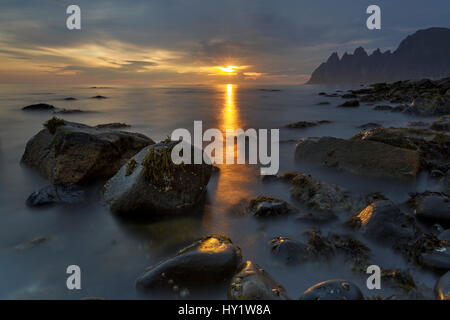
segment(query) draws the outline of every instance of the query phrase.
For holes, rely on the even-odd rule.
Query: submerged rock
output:
[[[87,183],[99,179],[107,179],[114,175],[130,158],[147,145],[154,143],[151,139],[141,134],[120,131],[104,130],[78,123],[69,122],[55,117],[43,124],[46,127],[28,141],[21,162],[37,171],[53,183],[59,183],[63,182],[81,184]]]
[[[447,271],[437,282],[434,288],[434,292],[437,300],[450,300],[450,271]]]
[[[217,235],[210,235],[199,240],[181,250],[174,256],[156,265],[149,268],[137,279],[136,286],[139,290],[147,290],[177,286],[198,285],[225,283],[231,278],[242,264],[242,256],[240,248],[234,245],[231,240],[223,236]]]
[[[37,246],[42,245],[46,243],[51,239],[50,236],[40,236],[28,241],[24,242],[19,244],[15,246],[14,247],[15,250],[25,250],[33,248]]]
[[[176,212],[191,208],[199,202],[206,191],[206,187],[212,173],[212,165],[204,164],[184,164],[175,165],[172,161],[171,152],[176,145],[184,142],[176,141],[162,142],[147,147],[138,153],[113,176],[105,185],[104,199],[113,212],[124,213],[137,213],[156,214]],[[195,149],[192,147],[192,157]]]
[[[27,111],[52,111],[57,109],[53,106],[45,103],[37,103],[39,104],[35,104],[27,106],[22,108],[22,110]]]
[[[358,228],[362,234],[382,244],[401,249],[405,245],[419,234],[419,229],[413,217],[404,213],[390,200],[379,200],[381,201],[376,201],[369,205],[357,215],[351,218],[350,225]]]
[[[244,266],[243,269],[232,278],[228,291],[228,298],[231,300],[287,300],[291,299],[287,295],[285,289],[278,283],[262,268],[250,261],[247,261]]]
[[[295,208],[288,203],[284,200],[272,197],[264,196],[260,196],[255,199],[252,199],[249,204],[249,209],[248,207],[249,212],[255,216],[260,217],[274,217],[286,214],[295,211]]]
[[[358,286],[351,282],[344,280],[329,280],[324,282],[319,283],[306,290],[303,294],[299,299],[302,300],[364,300],[364,296]]]
[[[420,166],[420,157],[417,151],[400,148],[389,145],[385,143],[361,139],[346,140],[332,137],[324,137],[320,138],[309,138],[301,139],[297,145],[295,151],[295,159],[330,167],[340,168],[358,174],[368,175],[406,180],[415,178],[419,172]],[[376,130],[381,129],[374,129],[362,134]]]
[[[37,191],[32,193],[28,198],[26,202],[27,206],[37,206],[53,204],[75,204],[83,202],[87,199],[85,193],[81,188],[74,184],[70,183],[58,183],[60,184],[50,185],[45,187]]]
[[[96,95],[98,96],[93,96],[92,99],[107,99],[107,97],[100,95]]]
[[[328,120],[321,120],[319,121],[310,122],[306,121],[302,121],[286,125],[285,128],[295,128],[300,129],[312,127],[322,124],[332,123]]]

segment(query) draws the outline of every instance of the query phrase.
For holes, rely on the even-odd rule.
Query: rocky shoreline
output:
[[[353,193],[338,185],[318,180],[304,172],[290,172],[278,176],[265,178],[265,183],[280,181],[289,185],[294,205],[283,199],[262,195],[243,205],[241,215],[263,220],[282,219],[289,215],[296,215],[301,223],[313,223],[315,227],[294,239],[281,234],[266,245],[273,259],[283,264],[294,265],[306,262],[326,263],[338,256],[344,256],[349,270],[362,279],[366,276],[366,268],[372,264],[371,243],[389,248],[406,261],[411,268],[435,272],[442,276],[434,288],[426,288],[409,274],[408,269],[398,269],[382,266],[382,281],[396,293],[386,299],[448,299],[450,260],[450,242],[448,236],[450,225],[450,138],[449,134],[450,96],[450,78],[438,80],[403,81],[390,84],[382,83],[344,93],[320,94],[348,99],[341,107],[355,107],[376,102],[401,103],[403,113],[422,117],[437,116],[443,117],[424,128],[384,128],[371,123],[362,126],[363,131],[348,139],[329,137],[306,137],[297,142],[293,158],[298,162],[304,162],[365,177],[373,177],[396,181],[413,181],[423,172],[437,181],[440,187],[439,191],[423,191],[412,194],[406,203],[395,203],[379,192],[371,194]],[[145,135],[124,131],[126,124],[116,123],[90,126],[53,117],[44,124],[44,128],[28,141],[21,162],[39,173],[49,181],[50,185],[30,195],[27,201],[28,206],[63,205],[72,206],[85,201],[88,186],[101,184],[100,200],[113,212],[125,217],[181,215],[193,208],[201,206],[209,180],[215,170],[212,165],[176,165],[171,162],[170,152],[179,142],[166,139],[157,143]],[[227,287],[228,299],[270,299],[285,300],[294,297],[303,300],[344,299],[378,299],[377,295],[365,296],[357,285],[345,279],[326,279],[303,292],[287,292],[285,288],[255,261],[247,260],[244,252],[225,235],[212,234],[202,237],[172,256],[146,269],[136,281],[136,288],[143,293],[164,290],[175,293],[176,297],[186,298],[200,287],[222,285]],[[320,226],[336,219],[345,232],[323,234]],[[302,129],[330,123],[322,120],[314,122],[301,121],[286,126],[287,129]],[[55,111],[52,105],[41,104],[25,109]],[[304,205],[309,211],[303,212],[296,208],[296,202]]]

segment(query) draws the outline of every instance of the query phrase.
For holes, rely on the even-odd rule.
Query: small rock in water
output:
[[[70,183],[58,183],[60,184],[50,185],[43,188],[38,191],[32,193],[28,198],[26,202],[27,206],[37,206],[53,204],[75,204],[83,202],[87,199],[84,191],[78,186],[74,184]]]
[[[416,216],[420,219],[431,222],[440,224],[447,227],[450,226],[450,198],[443,193],[428,192],[424,192],[426,193],[413,195],[409,202],[413,206],[415,210]]]
[[[231,300],[289,300],[289,299],[284,288],[277,282],[262,268],[250,261],[247,261],[242,270],[233,277],[229,286],[228,293],[228,298]]]
[[[450,300],[450,271],[447,271],[437,282],[434,288],[435,295],[437,300]]]
[[[359,101],[357,100],[349,100],[351,101],[346,101],[346,102],[338,106],[341,107],[359,107],[360,105]]]
[[[319,121],[310,122],[308,121],[301,121],[294,123],[286,125],[285,128],[291,128],[302,129],[316,126],[322,124],[327,124],[332,122],[328,120],[321,120]]]
[[[296,210],[295,208],[285,201],[277,198],[265,196],[260,196],[255,199],[251,199],[249,206],[249,210],[254,216],[261,217],[273,217],[283,215]]]
[[[106,99],[107,97],[99,95],[95,96],[93,96],[92,99]]]
[[[275,237],[269,241],[270,250],[273,255],[278,259],[282,260],[285,264],[292,265],[297,264],[308,259],[308,254],[306,245],[286,237]]]
[[[318,105],[328,105],[331,103],[327,101],[321,101],[316,104]]]
[[[27,106],[22,108],[22,110],[27,111],[52,111],[56,109],[54,106],[44,103],[38,103],[40,104],[35,104]]]
[[[137,279],[136,286],[139,289],[144,291],[159,288],[178,286],[197,285],[207,285],[225,283],[231,278],[242,264],[242,256],[240,248],[233,244],[230,239],[219,235],[210,235],[199,240],[179,251],[176,255],[149,268]]]
[[[450,244],[449,246],[445,246],[441,248],[436,249],[431,252],[427,252],[422,254],[422,260],[424,265],[430,267],[434,269],[446,270],[450,270]]]
[[[364,300],[364,296],[358,286],[351,282],[344,280],[329,280],[317,284],[305,291],[299,299],[302,300]]]
[[[67,98],[63,98],[63,100],[68,101],[73,101],[78,100],[76,98],[72,97],[65,97]]]

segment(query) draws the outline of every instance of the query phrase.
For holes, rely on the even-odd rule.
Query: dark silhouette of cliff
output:
[[[420,30],[404,39],[393,53],[387,51],[383,53],[378,48],[369,56],[362,47],[357,48],[353,54],[344,54],[341,59],[335,51],[326,62],[321,64],[312,74],[308,83],[313,84],[353,84],[383,82],[402,80],[429,78],[442,78],[450,75],[450,29],[446,28],[431,28],[424,30]]]

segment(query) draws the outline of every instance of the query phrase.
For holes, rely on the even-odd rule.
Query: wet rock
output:
[[[442,193],[432,192],[427,192],[423,193],[417,194],[412,195],[408,202],[410,206],[414,208],[417,218],[430,222],[434,223],[438,223],[444,226],[450,226],[450,200],[448,196]]]
[[[364,130],[368,130],[376,128],[378,128],[382,127],[382,125],[377,123],[370,122],[365,124],[364,124],[358,127],[359,128]]]
[[[430,116],[443,115],[450,114],[450,97],[444,96],[435,96],[433,97],[423,97],[425,98],[420,97],[415,99],[411,104],[408,109],[405,110],[405,113],[421,116]]]
[[[92,99],[106,99],[107,97],[100,95],[96,95],[98,96],[93,96]]]
[[[279,260],[288,265],[293,265],[308,260],[309,254],[306,245],[302,243],[289,238],[283,237],[275,237],[269,241],[270,250],[272,254]]]
[[[65,101],[73,101],[78,100],[76,98],[72,97],[67,97],[62,99]]]
[[[190,164],[183,164],[176,165],[172,162],[171,153],[175,145],[185,142],[173,141],[164,141],[145,148],[128,161],[105,185],[104,199],[112,211],[118,213],[156,215],[167,213],[177,213],[193,207],[199,203],[204,194],[212,172],[212,165],[204,164],[195,164],[192,158]],[[195,149],[189,145],[192,157],[194,156]]]
[[[359,101],[357,100],[350,100],[345,102],[342,104],[338,106],[340,107],[359,107],[360,105]]]
[[[351,282],[344,280],[329,280],[317,284],[305,291],[299,299],[302,300],[364,300],[364,296],[358,286]]]
[[[50,236],[40,236],[28,241],[21,243],[15,246],[14,247],[15,250],[25,250],[29,249],[42,245],[46,243],[51,239]]]
[[[376,241],[381,244],[388,245],[399,250],[419,234],[419,229],[413,217],[404,213],[390,200],[378,200],[369,205],[357,215],[351,218],[349,224],[359,229],[361,233],[367,237]]]
[[[440,170],[435,169],[430,172],[430,177],[434,178],[435,179],[440,179],[444,177],[445,176],[444,172],[443,172]]]
[[[433,169],[446,168],[448,165],[448,160],[450,157],[450,136],[442,132],[424,129],[404,128],[378,128],[363,132],[358,134],[351,138],[352,141],[367,141],[380,142],[391,146],[409,150],[419,153],[421,160],[421,167],[429,169]]]
[[[434,290],[435,296],[437,300],[450,300],[450,271],[448,271],[438,280],[434,288]]]
[[[343,99],[356,99],[358,96],[354,94],[350,93],[349,94],[345,94],[341,96]]]
[[[331,137],[323,137],[321,138],[309,138],[301,139],[297,145],[295,151],[295,159],[322,165],[328,167],[333,167],[368,176],[374,176],[406,180],[415,178],[419,171],[420,167],[420,157],[417,151],[396,147],[383,143],[361,139],[355,139],[347,140]],[[379,129],[373,129],[360,134],[365,134]]]
[[[325,120],[322,120],[318,121],[310,122],[306,121],[302,121],[286,125],[285,128],[293,128],[300,129],[312,127],[322,124],[332,123],[330,122],[332,121]]]
[[[450,116],[447,115],[432,123],[430,128],[434,130],[441,131],[450,131]]]
[[[110,178],[133,156],[144,147],[154,143],[151,139],[141,134],[120,131],[102,130],[82,124],[65,121],[54,117],[43,125],[46,127],[28,141],[21,162],[37,171],[53,183],[60,183],[64,182],[82,184],[97,180]]]
[[[291,181],[291,186],[290,190],[291,194],[295,199],[313,209],[323,211],[343,211],[350,210],[356,206],[358,206],[358,201],[352,198],[351,194],[346,190],[336,185],[314,180],[311,176],[299,173]]]
[[[260,196],[250,201],[248,210],[252,214],[257,217],[274,217],[287,214],[287,213],[294,212],[296,209],[284,200],[272,197],[264,196]]]
[[[242,259],[241,250],[226,237],[218,235],[210,235],[199,240],[181,250],[174,256],[158,264],[147,269],[137,280],[136,285],[137,289],[145,291],[160,288],[171,288],[175,285],[180,286],[189,286],[218,284],[228,282],[242,264]]]
[[[45,187],[31,194],[26,201],[27,206],[38,206],[54,204],[75,204],[84,202],[86,200],[86,196],[84,190],[74,184],[70,183],[58,183],[60,184],[50,185]]]
[[[289,300],[289,299],[284,288],[278,283],[262,268],[250,261],[247,261],[242,270],[233,277],[230,284],[228,292],[228,298],[231,300]]]
[[[37,103],[39,104],[35,104],[27,106],[22,108],[22,110],[27,111],[54,111],[56,108],[54,106],[44,103]]]

